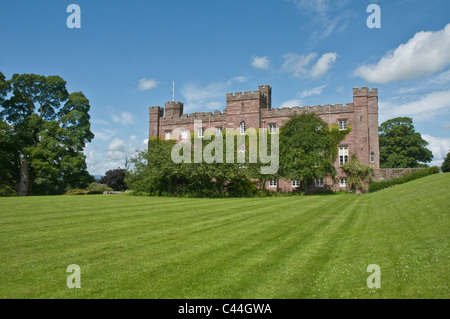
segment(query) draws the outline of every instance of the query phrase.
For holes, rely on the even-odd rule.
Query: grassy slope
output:
[[[449,298],[449,240],[450,174],[439,174],[367,195],[348,195],[285,197],[253,199],[190,199],[131,197],[116,195],[100,195],[21,198],[0,198],[0,298]],[[368,289],[366,267],[375,263],[381,267],[381,289]],[[68,264],[78,264],[81,268],[81,289],[67,289]]]

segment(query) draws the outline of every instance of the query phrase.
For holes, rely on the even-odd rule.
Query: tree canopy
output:
[[[126,173],[126,169],[116,168],[118,169],[109,170],[106,172],[104,177],[102,177],[99,181],[100,184],[104,184],[111,188],[112,190],[117,191],[123,191],[127,189],[125,182]]]
[[[1,182],[16,190],[21,195],[31,195],[33,191],[39,194],[53,194],[62,193],[68,188],[84,187],[93,181],[93,177],[89,175],[86,169],[85,157],[82,152],[87,142],[91,141],[94,136],[90,130],[89,101],[82,92],[76,92],[69,94],[66,88],[66,82],[59,76],[46,76],[31,74],[14,74],[10,80],[6,80],[0,72],[0,96],[1,100],[0,125],[0,141],[2,148],[1,156],[5,159],[0,168]]]
[[[441,167],[442,172],[450,172],[450,152],[448,152],[446,157]]]
[[[292,117],[282,126],[280,133],[280,172],[281,176],[288,180],[296,180],[300,182],[300,187],[303,191],[307,192],[309,186],[318,178],[323,178],[327,176],[334,176],[336,172],[334,165],[337,155],[339,142],[341,142],[350,131],[352,127],[349,127],[345,130],[341,130],[336,126],[329,127],[316,113],[303,113]]]
[[[398,117],[384,122],[380,125],[379,130],[380,160],[380,168],[405,168],[409,167],[413,168],[418,167],[427,167],[425,163],[429,163],[433,158],[432,152],[425,147],[429,144],[422,138],[420,133],[416,132],[411,118],[405,117]]]

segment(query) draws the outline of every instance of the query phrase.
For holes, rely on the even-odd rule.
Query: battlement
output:
[[[153,106],[149,107],[150,116],[151,115],[155,115],[161,117],[165,116],[164,115],[164,108],[163,108],[159,106]]]
[[[352,111],[354,104],[352,103],[348,103],[344,105],[342,104],[333,104],[335,105],[329,104],[324,105],[302,106],[297,106],[277,108],[273,108],[270,110],[266,111],[265,116],[289,116],[303,112],[308,112],[327,113],[331,112],[332,113],[347,112]]]
[[[178,102],[172,101],[171,102],[167,102],[166,101],[165,106],[166,110],[168,108],[183,108],[183,104],[184,105],[182,102]]]
[[[183,114],[176,120],[179,120],[181,124],[182,123],[190,123],[194,120],[215,121],[220,121],[225,119],[226,112],[214,111],[216,112],[196,112],[188,114]],[[162,123],[171,123],[176,119],[168,118],[163,118],[161,119]]]
[[[259,99],[263,99],[266,100],[266,98],[262,93],[262,92],[258,90],[252,91],[254,92],[248,91],[243,92],[227,93],[226,96],[226,101],[229,102],[247,100]]]
[[[361,87],[363,88],[353,88],[353,96],[356,97],[364,96],[371,97],[377,97],[378,95],[377,88],[372,88],[374,89],[370,90],[366,87]]]

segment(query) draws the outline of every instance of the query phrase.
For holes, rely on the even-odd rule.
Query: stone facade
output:
[[[379,169],[378,109],[378,96],[376,87],[370,91],[367,87],[353,88],[353,102],[345,104],[302,106],[295,106],[287,108],[272,108],[271,101],[271,94],[272,88],[268,85],[261,85],[258,90],[226,94],[226,107],[223,111],[207,112],[200,112],[188,114],[183,114],[183,102],[167,102],[164,108],[158,106],[150,107],[149,137],[167,138],[176,129],[194,130],[194,120],[202,120],[203,129],[216,128],[224,130],[228,128],[236,129],[240,127],[241,123],[245,123],[245,128],[269,128],[269,126],[280,128],[289,117],[304,112],[313,112],[317,114],[329,125],[344,125],[351,126],[352,130],[344,141],[340,143],[339,147],[348,147],[348,160],[352,153],[356,153],[361,163],[373,165],[375,170]],[[318,187],[311,185],[311,190],[323,189],[340,190],[346,189],[341,182],[326,179],[323,184],[318,181]],[[287,191],[295,191],[296,187],[292,186],[290,181],[278,181],[275,186],[266,185],[268,189]],[[339,168],[340,161],[339,155],[335,165],[339,178],[346,178]]]

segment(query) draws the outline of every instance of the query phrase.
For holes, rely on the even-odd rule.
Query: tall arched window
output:
[[[240,134],[245,134],[246,126],[245,127],[245,122],[241,122],[240,125]]]

